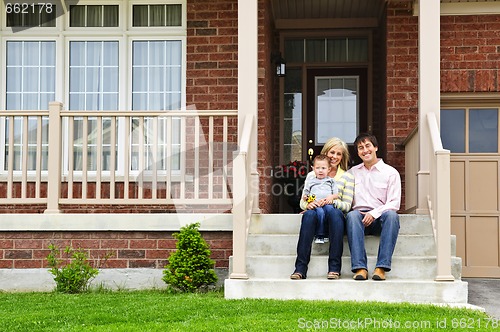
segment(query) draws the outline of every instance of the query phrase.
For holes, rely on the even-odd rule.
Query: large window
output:
[[[186,1],[164,0],[149,3],[141,0],[80,1],[66,1],[69,12],[60,16],[54,4],[49,9],[31,8],[32,14],[21,16],[13,12],[1,12],[4,28],[0,33],[0,53],[0,77],[3,81],[0,85],[0,110],[47,110],[50,101],[62,101],[64,109],[79,111],[105,111],[138,110],[144,111],[179,110],[185,107],[185,71]],[[116,158],[123,158],[124,139],[135,156],[130,162],[132,170],[140,171],[143,167],[150,168],[154,159],[158,162],[157,169],[167,170],[166,152],[173,153],[171,169],[180,169],[180,151],[181,119],[159,119],[154,126],[152,118],[144,120],[145,130],[135,130],[139,124],[138,119],[133,118],[129,125],[134,131],[130,138],[124,133],[125,123],[121,120],[116,122]],[[83,170],[82,161],[87,159],[87,170],[97,170],[96,144],[100,141],[103,146],[101,170],[108,170],[111,150],[111,120],[105,117],[98,123],[97,117],[86,120],[77,117],[71,126],[75,151],[73,158],[73,170]],[[25,121],[18,117],[6,119],[1,125],[0,142],[5,148],[0,154],[0,163],[6,170],[10,143],[14,148],[14,170],[22,169],[21,152],[23,146],[24,132],[28,132],[28,149],[36,148],[39,126],[33,117]],[[43,147],[42,163],[46,165],[47,129],[48,119],[43,119],[42,131]],[[137,165],[140,141],[146,144],[145,155],[146,165]],[[159,145],[158,156],[152,156],[148,147],[153,144],[153,132]],[[21,35],[4,27],[29,27]],[[100,126],[104,135],[98,140],[95,134]],[[34,154],[28,162],[29,169],[34,169]],[[87,144],[87,156],[83,158],[83,144]],[[62,127],[69,133],[69,122]],[[145,136],[138,138],[139,131]],[[13,133],[14,139],[9,141]]]
[[[499,121],[499,108],[470,108],[441,109],[441,136],[444,148],[449,150],[453,153],[498,153],[499,139],[498,135]]]

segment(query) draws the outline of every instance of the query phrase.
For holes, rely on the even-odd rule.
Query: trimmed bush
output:
[[[218,280],[214,270],[214,262],[210,257],[211,252],[206,242],[202,237],[198,230],[200,225],[199,223],[194,223],[181,228],[179,233],[174,233],[173,236],[177,240],[176,247],[176,251],[170,255],[169,262],[165,267],[162,280],[175,290],[182,292],[194,292],[215,283]]]

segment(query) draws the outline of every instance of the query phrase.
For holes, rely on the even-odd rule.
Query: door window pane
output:
[[[301,63],[305,62],[304,61],[304,42],[303,38],[298,40],[285,40],[285,51],[286,61],[290,63],[296,62]]]
[[[368,40],[365,38],[359,38],[355,39],[347,39],[348,49],[347,58],[349,62],[368,62]]]
[[[441,137],[444,148],[449,150],[453,153],[465,153],[465,109],[442,109],[440,115],[440,127]]]
[[[471,109],[469,112],[469,153],[498,153],[498,113],[497,109]]]
[[[328,61],[333,62],[345,62],[347,59],[347,55],[345,38],[341,39],[328,39],[327,42],[327,55]]]
[[[340,138],[346,142],[353,142],[358,132],[358,77],[340,77],[320,78],[316,79],[316,134],[316,144],[324,144],[330,138],[334,136]]]
[[[306,40],[306,62],[325,62],[326,60],[325,47],[325,40],[323,39],[314,39],[310,40]]]

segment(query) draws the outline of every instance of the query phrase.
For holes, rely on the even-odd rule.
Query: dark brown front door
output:
[[[363,68],[318,68],[307,70],[307,97],[305,149],[307,158],[319,154],[326,141],[332,137],[338,137],[346,142],[349,146],[352,160],[354,151],[352,144],[356,136],[361,132],[367,131],[368,126],[367,119],[367,70]]]

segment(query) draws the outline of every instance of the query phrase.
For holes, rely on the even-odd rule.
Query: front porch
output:
[[[116,266],[127,270],[144,267],[147,251],[143,246],[158,245],[158,237],[167,233],[155,234],[156,239],[149,238],[149,232],[172,232],[189,222],[202,221],[202,232],[230,233],[230,239],[222,239],[232,248],[221,255],[232,256],[226,287],[228,298],[252,295],[258,297],[275,296],[289,299],[294,293],[308,299],[310,287],[332,287],[332,293],[342,300],[339,289],[350,283],[347,269],[340,283],[328,283],[312,278],[297,286],[287,279],[293,265],[290,247],[283,254],[288,257],[276,268],[283,280],[274,284],[264,275],[254,273],[258,264],[252,251],[253,232],[260,219],[277,217],[260,213],[260,206],[268,195],[260,184],[272,181],[263,174],[259,174],[260,151],[266,150],[266,159],[270,153],[262,146],[272,141],[258,125],[267,114],[260,114],[258,102],[260,69],[258,51],[258,1],[238,0],[238,40],[245,40],[238,44],[238,111],[204,111],[184,110],[172,112],[90,112],[64,111],[61,103],[51,103],[49,111],[12,111],[3,113],[3,123],[8,124],[6,164],[1,203],[5,206],[1,224],[3,233],[43,232],[49,238],[54,231],[70,236],[93,232],[127,232],[126,250],[119,254],[134,259],[136,265]],[[419,25],[420,34],[429,35],[421,44],[419,61],[420,87],[419,133],[408,141],[406,175],[407,208],[431,217],[425,221],[430,227],[407,235],[425,236],[425,245],[418,242],[415,246],[434,246],[433,252],[424,255],[425,273],[405,283],[394,281],[376,287],[394,287],[393,298],[382,298],[386,301],[406,300],[411,301],[466,302],[466,284],[460,281],[456,258],[452,258],[449,218],[449,156],[440,143],[438,126],[439,94],[439,47],[434,47],[439,38],[439,16],[426,17],[437,9],[423,1],[419,18],[427,23]],[[21,264],[24,256],[35,252],[27,240],[22,247],[7,251],[4,247],[4,268],[31,268]],[[271,235],[285,225],[288,245],[293,242],[300,216],[294,215],[276,223],[268,221]],[[400,295],[409,284],[420,285],[423,279],[443,296],[430,299],[427,292],[411,299]],[[34,203],[44,214],[7,215],[10,207],[23,206],[28,211]],[[156,258],[155,266],[146,266],[145,273],[157,274],[165,258]],[[84,238],[86,245],[97,246],[96,250],[106,249],[102,239]],[[141,249],[132,245],[135,232],[144,232]],[[260,294],[247,286],[253,284],[269,291]],[[38,264],[42,272],[43,248],[38,248]],[[262,285],[285,285],[276,293]],[[321,266],[324,257],[318,252],[314,266]],[[365,283],[363,292],[373,291],[372,281]],[[169,247],[155,254],[167,258],[171,243]],[[9,246],[21,245],[20,241],[7,240]],[[263,247],[272,247],[275,241],[272,237]],[[272,104],[268,101],[264,111],[271,113]],[[191,212],[183,216],[165,212]],[[22,261],[7,267],[6,261]],[[384,142],[390,136],[384,131]],[[402,256],[399,261],[404,267],[404,260]],[[350,266],[346,260],[343,268]],[[266,58],[266,70],[270,67]]]

